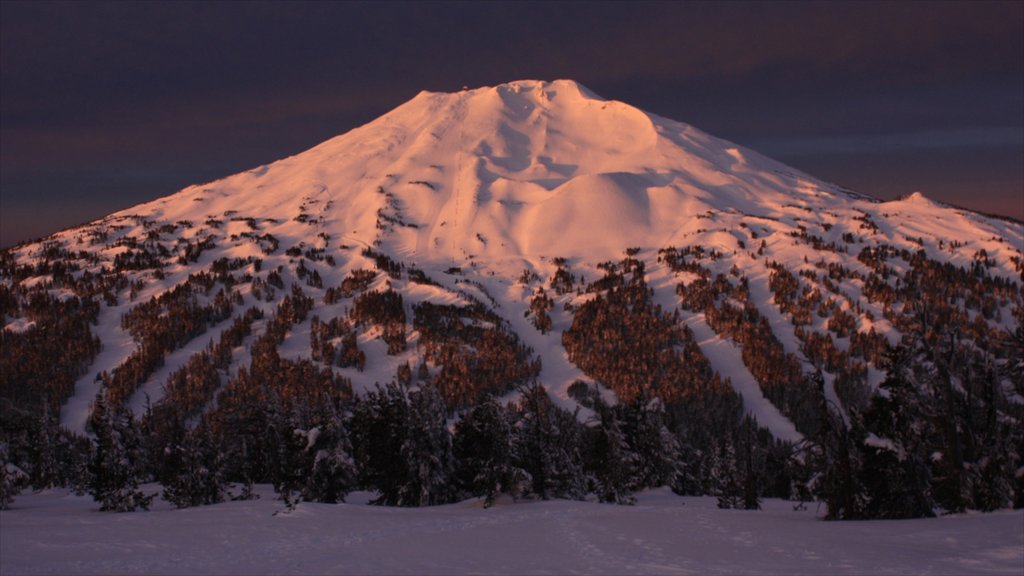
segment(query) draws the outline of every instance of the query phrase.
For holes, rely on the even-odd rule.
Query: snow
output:
[[[713,498],[677,497],[664,488],[640,493],[636,507],[569,501],[500,501],[486,510],[478,499],[432,508],[405,509],[365,506],[369,494],[354,494],[349,505],[301,504],[292,512],[273,514],[284,507],[266,486],[257,486],[262,499],[178,510],[159,500],[153,511],[121,514],[98,512],[95,502],[57,490],[19,496],[12,509],[0,513],[0,573],[5,574],[463,574],[1021,574],[1024,558],[1024,510],[901,521],[824,522],[814,508],[794,512],[792,502],[768,500],[761,511],[718,510]]]
[[[764,395],[757,381],[743,363],[741,351],[737,344],[716,334],[706,321],[703,313],[697,314],[683,311],[680,316],[686,324],[692,330],[698,344],[714,370],[729,380],[736,392],[741,395],[746,413],[753,415],[761,426],[767,427],[776,438],[796,443],[802,440],[803,436],[796,429],[793,423],[780,412]]]
[[[18,318],[11,321],[4,326],[3,325],[3,330],[15,333],[23,333],[35,327],[36,323],[25,318]]]
[[[531,293],[515,282],[524,269],[538,273],[545,286],[553,273],[552,258],[570,260],[574,274],[598,279],[597,263],[622,258],[625,248],[640,247],[658,300],[667,311],[677,307],[673,287],[687,275],[672,276],[655,263],[658,248],[700,245],[721,252],[721,259],[703,263],[719,274],[737,265],[750,280],[751,297],[788,353],[801,354],[790,318],[774,304],[763,262],[773,260],[793,270],[823,259],[863,273],[867,268],[855,258],[861,248],[883,243],[967,267],[978,250],[987,250],[993,275],[1020,282],[1011,257],[1024,255],[1024,227],[1020,222],[986,217],[934,202],[919,192],[887,203],[837,187],[693,127],[597,95],[572,80],[523,80],[453,93],[423,92],[374,121],[290,157],[125,210],[80,228],[50,237],[80,250],[76,240],[103,231],[108,242],[88,247],[108,259],[123,248],[114,242],[184,220],[194,224],[159,239],[165,247],[180,253],[179,239],[218,238],[193,266],[168,265],[164,281],[142,272],[146,287],[135,303],[154,297],[220,257],[259,257],[265,271],[283,266],[286,284],[296,280],[287,271],[296,264],[284,252],[293,247],[325,246],[338,265],[307,262],[332,287],[355,268],[374,268],[359,250],[369,247],[419,269],[445,286],[441,289],[394,281],[408,306],[423,300],[456,302],[464,290],[491,304],[544,364],[540,380],[562,405],[573,408],[565,390],[584,374],[567,359],[559,338],[573,318],[561,308],[569,298],[555,299],[552,331],[542,336],[523,316]],[[122,290],[118,307],[103,307],[95,331],[104,348],[79,380],[61,415],[62,425],[83,432],[90,404],[99,388],[95,374],[117,368],[137,346],[119,325],[131,304]],[[716,369],[743,393],[745,406],[782,437],[793,438],[792,426],[765,401],[729,342],[703,338],[702,347]],[[414,358],[414,350],[391,358],[369,332],[362,332],[359,343],[367,354],[366,371],[342,370],[357,391],[391,379],[398,364]],[[221,331],[218,327],[172,354],[132,400],[137,409],[147,394],[157,403],[166,374]],[[841,291],[875,316],[874,328],[895,343],[900,336],[852,283]],[[293,328],[281,350],[288,359],[308,356],[309,321]],[[266,256],[249,234],[249,223],[231,218],[252,218],[255,236],[270,234],[281,242],[278,251]],[[349,304],[323,306],[323,291],[302,286],[318,305],[311,313],[329,320]],[[802,230],[846,248],[849,252],[818,251],[796,237]],[[16,259],[25,264],[43,251],[41,243],[16,248]],[[411,226],[378,227],[378,212]],[[998,325],[1008,329],[1014,322],[1007,307]],[[14,331],[28,327],[15,318],[3,328]],[[463,275],[453,279],[442,272],[460,266]],[[870,219],[879,231],[863,226],[857,217]],[[842,235],[851,233],[858,241],[846,246]],[[387,280],[381,274],[372,289],[381,289]],[[824,320],[817,319],[811,329],[824,330]],[[204,224],[210,219],[222,221],[219,227]],[[256,303],[271,314],[272,304]],[[234,368],[248,356],[243,349]],[[764,256],[753,254],[765,242]],[[95,274],[108,260],[89,269]],[[907,268],[895,258],[889,265]]]

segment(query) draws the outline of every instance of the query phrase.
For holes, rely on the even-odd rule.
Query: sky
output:
[[[751,148],[825,180],[886,200],[918,190],[931,198],[980,211],[1024,219],[1024,2],[525,2],[22,2],[0,1],[0,247],[39,237],[170,193],[292,155],[370,121],[423,91],[453,91],[523,79],[573,78],[603,97],[622,101]]]

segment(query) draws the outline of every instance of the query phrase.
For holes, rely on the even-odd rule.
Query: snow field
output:
[[[501,501],[485,510],[479,499],[417,510],[364,505],[370,494],[354,493],[349,504],[301,503],[293,512],[274,514],[283,508],[268,486],[258,486],[262,499],[178,510],[159,500],[152,511],[122,514],[99,513],[93,500],[57,490],[19,496],[11,510],[0,512],[0,574],[34,574],[580,574],[1021,574],[1024,569],[1024,510],[903,521],[827,522],[817,520],[815,508],[794,512],[792,502],[766,500],[762,511],[719,510],[713,498],[677,497],[665,488],[642,492],[635,507],[568,501]]]

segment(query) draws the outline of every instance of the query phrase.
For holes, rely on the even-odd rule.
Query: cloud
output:
[[[792,156],[830,154],[860,154],[870,152],[888,152],[908,150],[971,148],[999,148],[1024,146],[1024,126],[1011,127],[985,127],[933,130],[914,132],[879,134],[857,134],[827,137],[787,138],[753,142],[752,146],[763,151],[781,155]]]

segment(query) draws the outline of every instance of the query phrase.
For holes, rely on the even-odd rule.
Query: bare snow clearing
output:
[[[0,574],[21,574],[741,574],[1021,574],[1024,569],[1024,510],[903,521],[827,522],[817,520],[814,508],[795,512],[791,502],[768,500],[759,512],[717,509],[713,498],[681,498],[664,489],[641,493],[634,507],[568,501],[500,502],[488,510],[477,500],[416,510],[366,506],[367,493],[355,493],[350,504],[333,505],[302,503],[291,513],[273,514],[282,507],[267,486],[259,486],[260,500],[178,510],[160,500],[153,511],[127,514],[99,513],[93,500],[57,490],[19,496],[12,510],[0,512]]]

